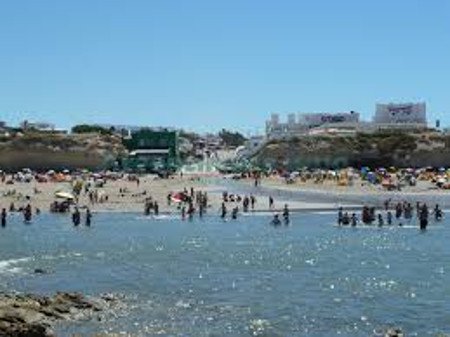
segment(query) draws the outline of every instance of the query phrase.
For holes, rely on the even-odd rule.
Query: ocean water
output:
[[[290,226],[273,227],[269,225],[271,215],[262,213],[225,222],[214,216],[190,222],[169,217],[147,218],[136,214],[96,213],[91,228],[73,228],[67,216],[43,214],[30,225],[24,225],[19,217],[10,219],[7,228],[0,230],[0,290],[50,294],[56,291],[80,291],[91,296],[111,292],[122,298],[120,307],[94,320],[60,324],[56,331],[63,337],[76,332],[87,336],[94,332],[110,331],[131,333],[136,336],[237,336],[378,336],[386,326],[400,327],[410,336],[433,336],[450,331],[450,230],[448,223],[432,224],[425,233],[412,226],[405,228],[338,228],[333,226],[335,215],[328,213],[294,214]],[[48,274],[39,275],[32,272],[36,268],[46,269]]]

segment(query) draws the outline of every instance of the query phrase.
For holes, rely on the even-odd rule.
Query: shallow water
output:
[[[264,214],[226,222],[211,217],[190,222],[172,218],[152,219],[133,214],[95,214],[92,228],[72,228],[68,217],[43,214],[31,225],[24,225],[19,218],[9,219],[8,228],[0,230],[0,290],[52,293],[58,290],[77,291],[93,295],[110,292],[122,295],[125,307],[98,320],[59,325],[58,331],[63,337],[75,332],[127,331],[138,336],[349,336],[375,336],[386,326],[399,326],[410,336],[434,336],[439,332],[450,332],[450,320],[450,231],[447,224],[432,225],[424,234],[415,228],[333,228],[334,214],[299,214],[293,216],[291,226],[275,228],[268,225],[271,216]],[[34,268],[48,269],[49,274],[33,275]]]

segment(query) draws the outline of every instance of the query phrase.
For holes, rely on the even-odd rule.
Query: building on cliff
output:
[[[377,130],[390,129],[418,130],[427,128],[428,121],[427,120],[426,103],[422,102],[418,103],[398,103],[376,104],[376,109],[371,128]]]
[[[267,139],[287,139],[300,136],[309,135],[334,134],[339,135],[350,135],[358,133],[371,133],[383,130],[402,130],[406,132],[422,130],[427,128],[427,116],[425,103],[390,103],[386,104],[376,104],[375,114],[372,121],[361,121],[359,113],[354,111],[334,113],[312,113],[288,114],[286,122],[281,122],[279,114],[274,113],[266,123],[266,135]]]
[[[279,114],[274,113],[266,123],[266,136],[270,139],[279,139],[288,138],[310,134],[312,130],[326,126],[332,126],[337,127],[340,125],[352,126],[356,127],[359,123],[360,118],[360,114],[351,110],[350,112],[326,113],[300,113],[296,116],[295,114],[289,114],[286,122],[280,122]]]

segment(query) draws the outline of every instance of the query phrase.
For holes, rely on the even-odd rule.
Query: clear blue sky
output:
[[[450,124],[450,0],[312,0],[272,1],[228,0],[224,1],[118,0],[1,0],[0,5],[0,119],[13,123],[23,119],[52,121],[64,128],[76,123],[89,122],[175,126],[202,131],[224,127],[248,131],[261,130],[270,113],[357,110],[367,119],[372,116],[376,102],[426,100],[430,118],[441,118],[445,124]]]

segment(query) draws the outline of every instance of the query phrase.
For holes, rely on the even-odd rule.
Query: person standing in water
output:
[[[89,208],[86,209],[86,214],[85,225],[89,227],[91,226],[91,222],[92,214]]]
[[[272,210],[274,206],[274,200],[272,196],[269,196],[269,209]]]
[[[392,213],[393,212],[389,211],[387,213],[387,223],[388,225],[392,225],[392,220],[393,218]]]
[[[275,214],[273,219],[271,223],[273,226],[277,226],[281,225],[281,220],[280,222],[279,215],[277,214]]]
[[[237,218],[238,213],[239,209],[237,206],[233,208],[232,213],[232,219],[236,220]]]
[[[202,200],[199,204],[199,217],[202,218],[203,218],[204,210],[204,204]]]
[[[78,207],[75,207],[75,209],[72,215],[72,221],[74,226],[78,226],[80,223],[80,213]]]
[[[443,212],[440,208],[438,204],[436,204],[433,212],[434,213],[435,221],[441,221],[443,217]]]
[[[24,216],[24,222],[31,222],[32,218],[32,209],[30,204],[26,204],[28,205],[25,207],[23,212]]]
[[[1,212],[1,227],[6,227],[6,223],[7,213],[5,208],[3,208]]]
[[[429,217],[428,208],[427,206],[424,202],[420,208],[419,218],[420,222],[420,229],[425,231],[428,225],[428,215]]]
[[[338,221],[337,221],[339,226],[341,226],[343,223],[343,208],[341,207],[339,207],[338,214]]]
[[[384,220],[382,214],[378,214],[378,227],[382,227],[384,224]]]
[[[288,225],[290,221],[290,214],[289,209],[287,204],[284,205],[283,214],[282,214],[283,216],[285,225]]]
[[[351,225],[352,227],[356,227],[358,220],[358,219],[355,213],[352,213],[351,220]]]
[[[222,202],[221,209],[221,218],[224,219],[225,219],[227,212],[227,210],[224,202]]]
[[[159,205],[157,201],[155,201],[153,207],[155,217],[156,216],[160,215],[159,214]]]

